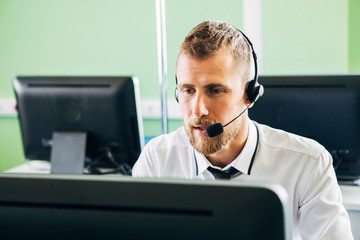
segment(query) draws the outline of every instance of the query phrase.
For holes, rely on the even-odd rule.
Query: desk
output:
[[[343,197],[343,204],[349,214],[351,222],[352,230],[355,239],[360,239],[360,231],[359,227],[360,223],[360,186],[356,186],[340,185],[340,187]],[[8,173],[27,173],[50,174],[50,163],[42,161],[30,161],[18,166],[13,168],[6,171]]]
[[[355,211],[359,211],[359,215],[360,213],[360,186],[352,186],[340,185],[340,187],[343,197],[343,203],[346,209],[349,210]]]
[[[36,161],[28,161],[23,164],[20,165],[5,171],[7,173],[25,173],[44,174],[50,174],[50,169],[51,167],[50,162],[44,161],[38,161],[34,160]]]
[[[359,227],[360,223],[360,186],[352,186],[340,185],[340,187],[343,197],[343,204],[347,211],[349,215],[351,222],[351,226],[354,238],[355,239],[360,239],[360,231]]]
[[[51,167],[50,162],[46,161],[40,161],[34,160],[32,161],[26,161],[25,163],[5,171],[5,173],[24,173],[43,174],[50,174],[51,170]],[[99,169],[99,171],[101,171],[104,173],[109,173],[109,169]],[[120,173],[115,173],[118,174],[122,174]]]

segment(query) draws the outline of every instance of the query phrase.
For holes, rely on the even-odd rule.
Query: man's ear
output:
[[[244,91],[245,103],[246,107],[251,108],[252,106],[252,104],[249,99],[247,94],[247,90],[249,83],[248,81],[245,85]]]
[[[253,105],[254,104],[250,102],[248,96],[247,98],[247,94],[246,96],[245,103],[246,107],[251,108]]]

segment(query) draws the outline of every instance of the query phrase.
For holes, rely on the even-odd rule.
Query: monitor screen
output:
[[[291,218],[287,199],[286,190],[278,185],[217,181],[196,181],[153,179],[134,179],[130,177],[112,176],[76,175],[28,175],[0,174],[0,213],[1,235],[4,239],[143,239],[177,239],[181,240],[218,239],[260,239],[275,240],[291,239]]]
[[[249,111],[249,117],[253,120],[270,126],[276,128],[285,130],[296,134],[314,139],[324,146],[333,155],[333,163],[337,176],[339,180],[354,180],[360,178],[360,86],[360,75],[345,75],[343,76],[263,76],[259,77],[259,82],[264,86],[265,90],[264,94]]]
[[[138,102],[139,98],[138,83],[135,77],[72,77],[20,76],[15,78],[13,82],[15,93],[25,158],[31,160],[42,160],[51,161],[52,173],[77,173],[72,171],[78,167],[76,171],[94,173],[99,173],[101,169],[120,171],[125,174],[130,174],[131,168],[141,152],[144,141],[141,115]]]

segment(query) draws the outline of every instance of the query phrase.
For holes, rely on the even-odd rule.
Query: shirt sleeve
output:
[[[299,229],[302,239],[334,239],[349,240],[353,239],[351,231],[350,222],[348,214],[342,203],[342,196],[332,164],[332,156],[324,149],[315,163],[308,176],[307,181],[302,191],[301,198],[299,204]]]

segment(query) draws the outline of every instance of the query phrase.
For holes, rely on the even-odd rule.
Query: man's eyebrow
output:
[[[212,83],[205,85],[205,87],[206,89],[219,88],[230,91],[232,90],[227,86],[222,84],[213,83]],[[185,84],[179,84],[178,87],[179,89],[190,88],[194,88],[195,85],[187,83],[183,83]]]
[[[207,89],[216,88],[221,88],[227,90],[232,90],[227,86],[222,84],[218,84],[212,83],[211,84],[207,84],[206,87]]]
[[[211,84],[207,84],[206,87],[226,87],[226,86],[222,84],[210,83]]]
[[[181,88],[192,88],[195,86],[192,84],[179,84],[178,87]]]

